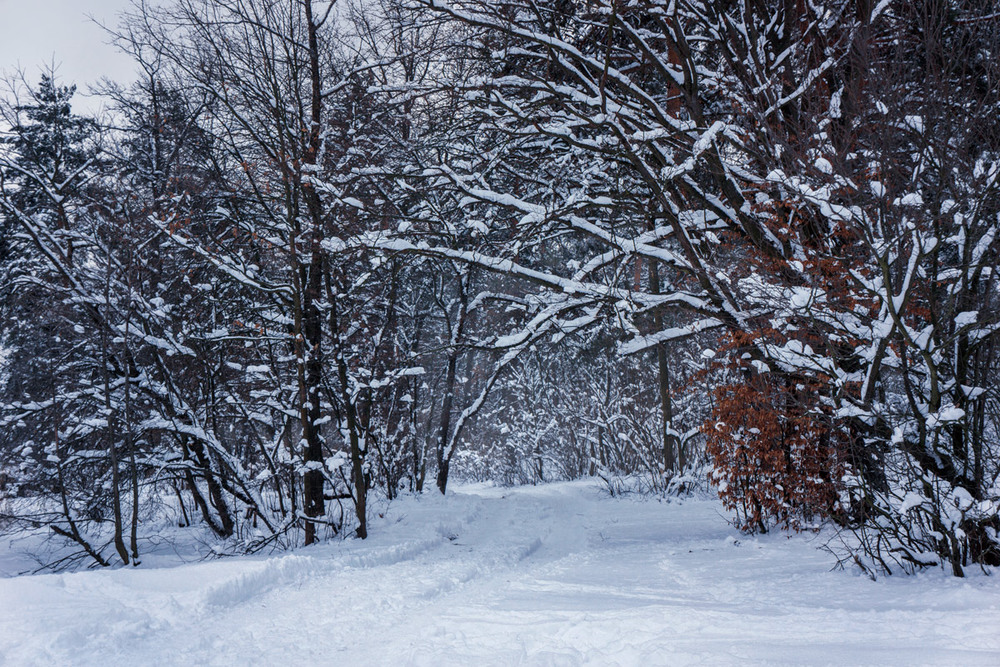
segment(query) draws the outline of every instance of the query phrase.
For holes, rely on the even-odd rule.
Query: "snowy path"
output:
[[[561,484],[516,490],[467,488],[448,498],[408,498],[393,504],[368,541],[339,542],[271,558],[223,560],[161,569],[118,570],[0,579],[0,664],[167,665],[171,664],[476,665],[892,664],[1000,665],[1000,578],[978,576],[959,582],[934,571],[916,578],[889,578],[874,582],[845,572],[830,572],[831,559],[805,537],[740,538],[721,516],[716,501],[663,502],[604,499],[591,485]]]

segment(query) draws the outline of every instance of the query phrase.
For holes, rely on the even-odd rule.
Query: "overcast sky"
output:
[[[129,5],[128,0],[0,0],[0,70],[7,74],[23,68],[29,81],[35,84],[47,63],[55,62],[61,83],[76,83],[81,96],[88,92],[88,87],[105,76],[111,79],[126,82],[133,78],[133,67],[129,59],[107,43],[107,35],[88,16],[112,27],[117,25],[117,13]],[[78,97],[74,106],[81,109],[95,109],[94,102]]]

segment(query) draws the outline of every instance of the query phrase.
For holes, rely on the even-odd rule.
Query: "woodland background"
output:
[[[73,113],[73,89],[49,74],[38,81],[12,78],[0,112],[0,323],[3,345],[0,405],[0,530],[49,531],[74,548],[51,567],[140,563],[147,518],[169,511],[213,531],[227,554],[283,549],[343,535],[368,536],[369,497],[447,490],[450,476],[518,485],[599,475],[612,493],[683,494],[710,483],[747,532],[835,525],[844,533],[840,558],[874,574],[941,565],[959,577],[970,566],[1000,565],[1000,424],[998,262],[1000,247],[1000,5],[966,0],[585,0],[354,0],[173,0],[155,5],[137,1],[110,34],[143,73],[136,81],[102,85],[110,112],[94,119]]]

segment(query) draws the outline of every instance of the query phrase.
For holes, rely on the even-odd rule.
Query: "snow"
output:
[[[937,569],[912,577],[886,577],[874,582],[851,571],[831,570],[831,556],[818,548],[826,539],[809,534],[744,537],[728,524],[717,500],[699,499],[665,502],[642,498],[608,498],[594,483],[562,483],[517,489],[465,486],[445,499],[433,493],[377,506],[370,539],[336,541],[282,555],[225,559],[176,565],[0,579],[0,664],[150,665],[165,664],[577,665],[702,664],[1000,664],[1000,586],[997,579],[975,573],[961,581]]]
[[[914,206],[922,206],[924,203],[922,196],[918,193],[909,193],[894,201],[895,205],[916,207]]]
[[[833,174],[833,168],[832,164],[828,159],[824,158],[817,158],[814,163],[815,168],[819,171],[825,174]]]
[[[965,327],[973,325],[977,322],[978,316],[978,311],[963,311],[955,316],[954,323],[956,330]]]

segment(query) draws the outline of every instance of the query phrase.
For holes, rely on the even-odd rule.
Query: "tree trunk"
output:
[[[673,412],[666,344],[661,342],[656,345],[656,353],[658,373],[658,388],[660,401],[661,417],[662,450],[665,479],[671,477],[675,469],[675,444],[680,449],[673,432]],[[660,294],[661,288],[658,268],[654,261],[649,261],[650,293],[655,294]],[[662,331],[664,327],[663,316],[660,310],[655,310],[653,318],[655,331]],[[683,451],[678,451],[680,458],[680,469],[682,473],[685,464]]]
[[[450,452],[445,451],[448,446],[451,416],[454,394],[454,387],[456,379],[457,359],[457,350],[453,349],[449,352],[446,376],[445,396],[443,400],[441,418],[436,446],[437,472],[436,484],[441,493],[445,495],[450,465]]]
[[[305,0],[304,7],[308,31],[308,47],[310,86],[310,111],[308,143],[303,161],[302,190],[309,214],[310,230],[310,257],[303,300],[303,332],[306,342],[306,403],[303,410],[303,439],[305,443],[304,460],[307,468],[303,478],[303,502],[305,515],[310,519],[320,517],[325,513],[322,439],[317,424],[321,418],[321,390],[323,373],[322,346],[322,316],[318,306],[321,294],[323,265],[321,244],[323,218],[322,203],[313,183],[308,180],[317,163],[320,147],[320,126],[322,119],[321,81],[317,29],[312,10],[312,0]],[[316,523],[307,520],[305,526],[305,545],[316,542]]]

